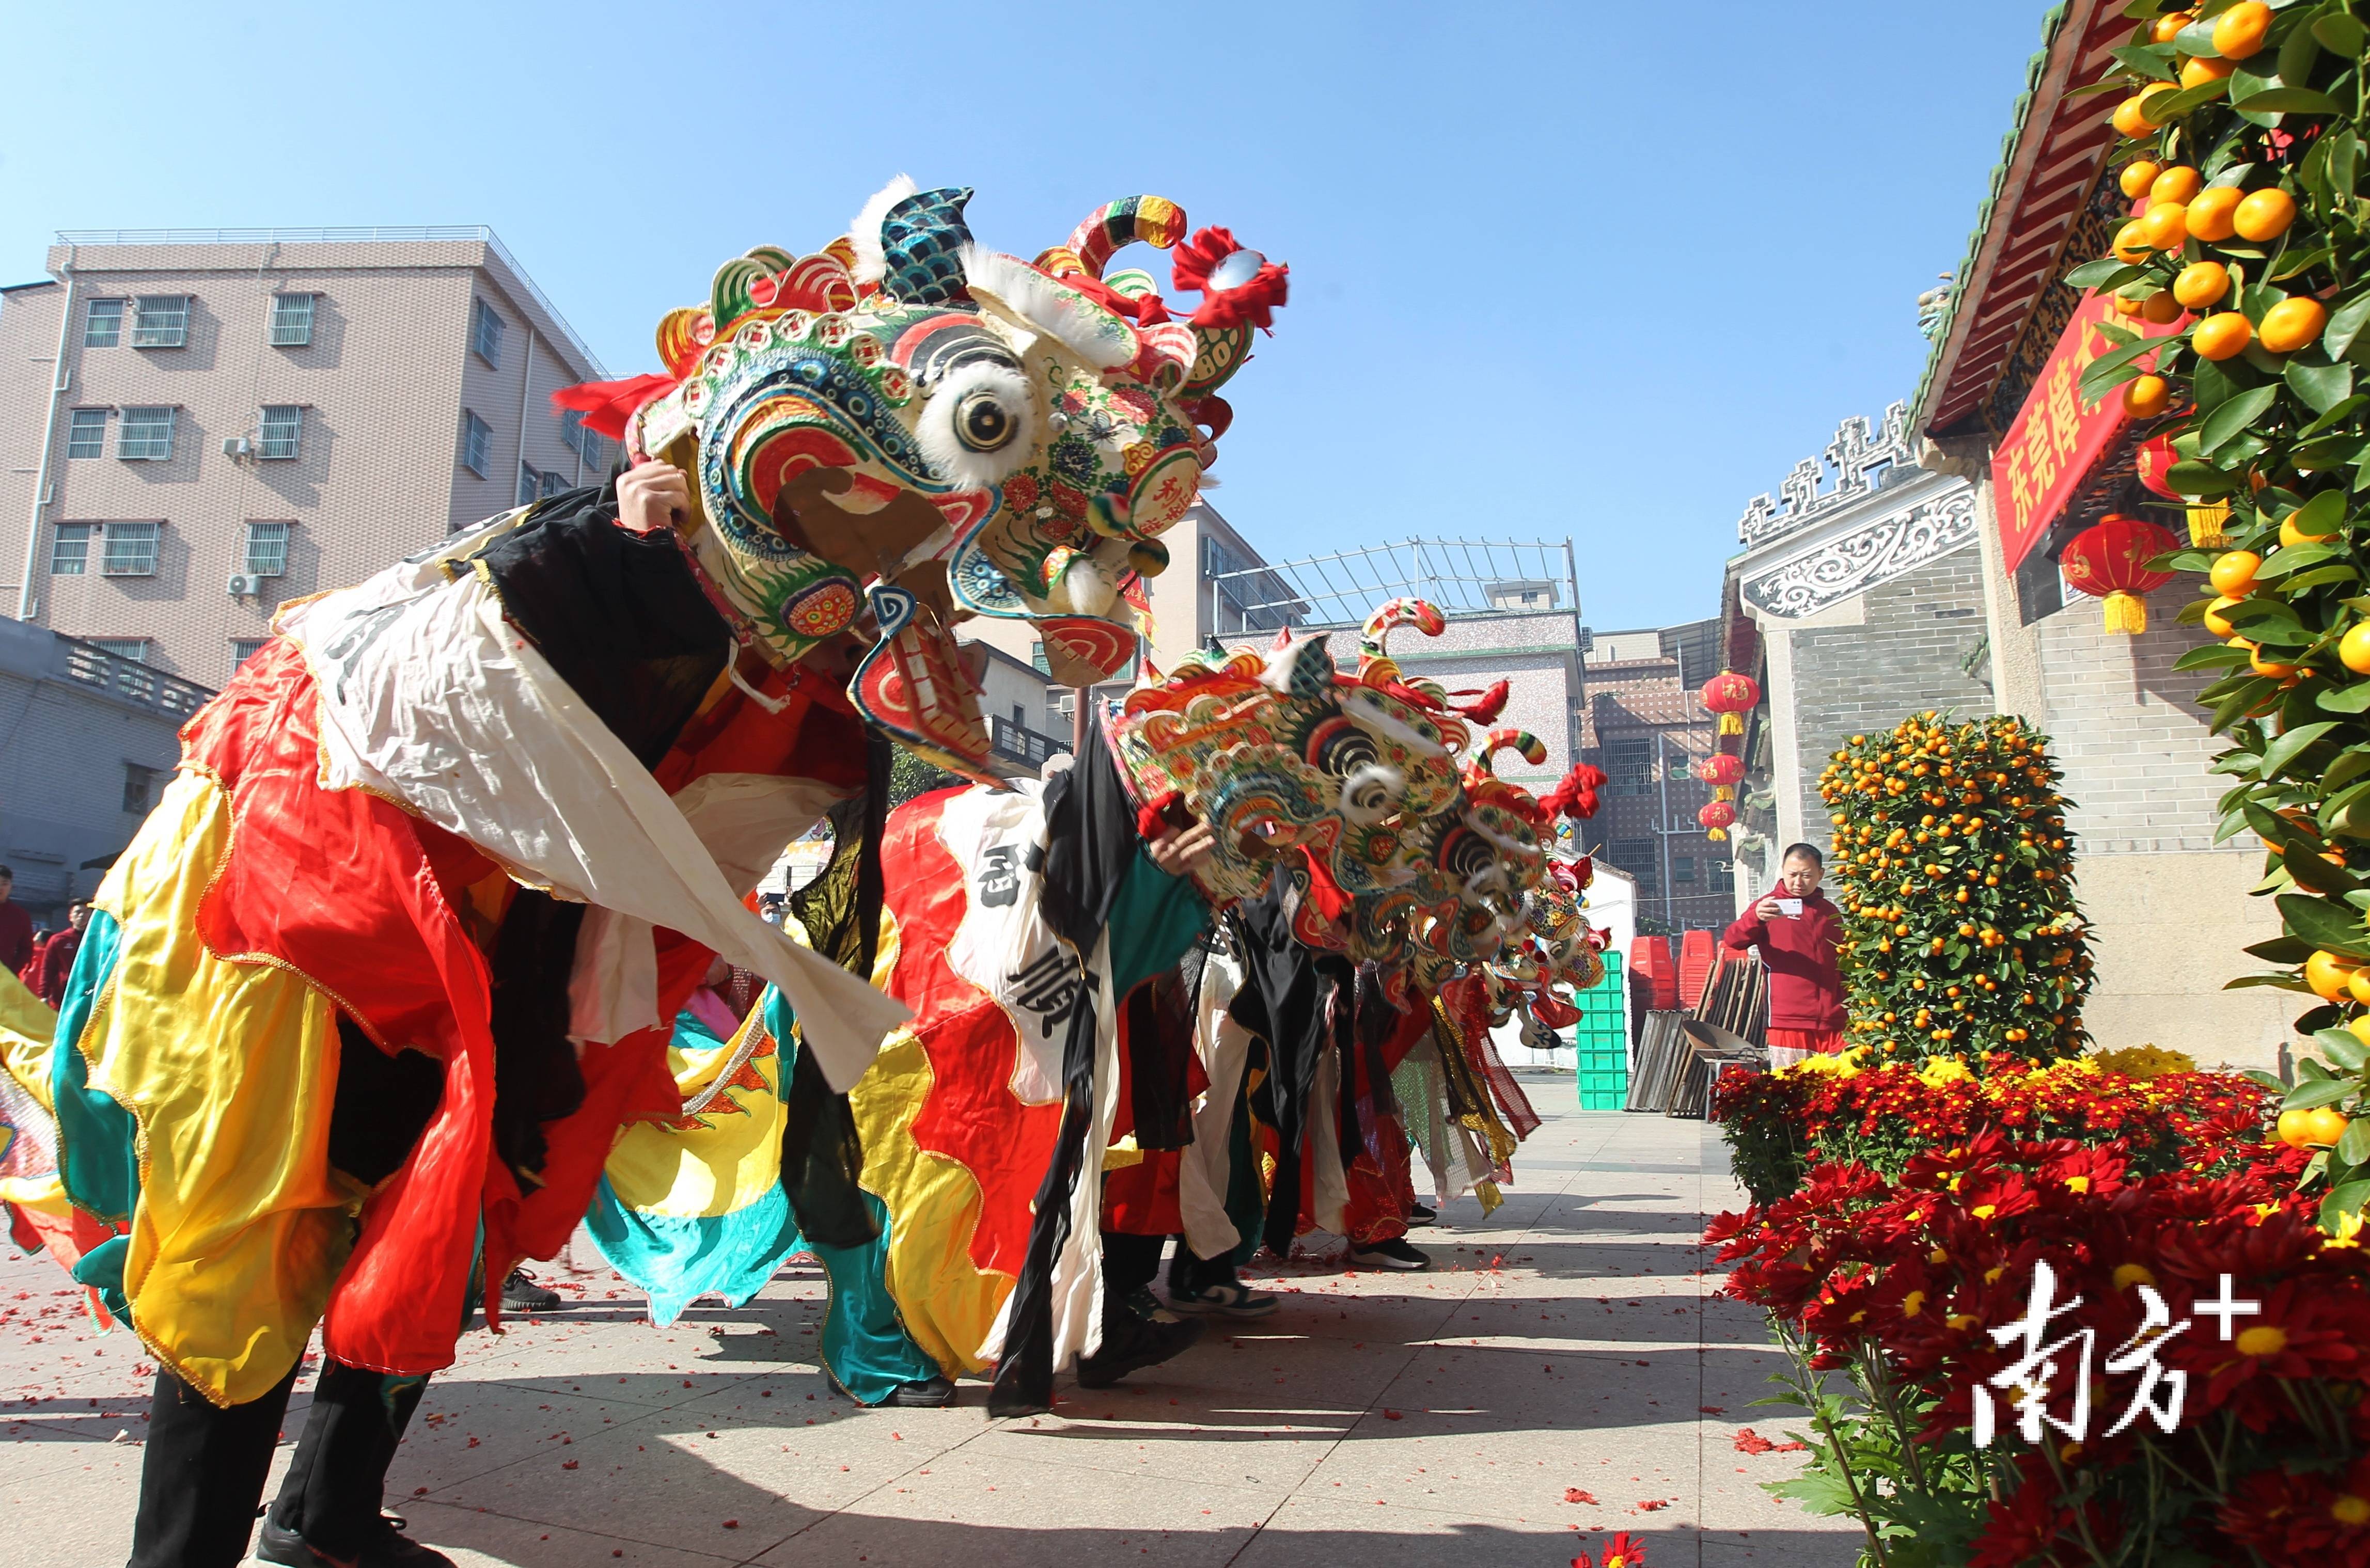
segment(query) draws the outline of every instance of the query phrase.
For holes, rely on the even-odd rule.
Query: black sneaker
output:
[[[1428,1254],[1408,1243],[1403,1238],[1392,1238],[1362,1245],[1353,1243],[1347,1253],[1350,1261],[1361,1266],[1399,1271],[1422,1271],[1431,1268],[1432,1261]]]
[[[882,1402],[885,1405],[914,1408],[936,1408],[949,1405],[955,1401],[955,1385],[943,1376],[933,1376],[927,1379],[903,1383]]]
[[[1420,1228],[1434,1225],[1437,1220],[1437,1214],[1435,1210],[1420,1203],[1411,1206],[1406,1223],[1411,1228]]]
[[[1097,1390],[1112,1386],[1126,1373],[1167,1361],[1191,1345],[1202,1334],[1202,1323],[1181,1318],[1166,1310],[1148,1289],[1139,1288],[1121,1302],[1105,1302],[1102,1347],[1097,1354],[1079,1359],[1076,1375],[1081,1387]]]
[[[310,1546],[298,1533],[277,1527],[268,1517],[263,1521],[255,1555],[259,1561],[289,1568],[457,1568],[451,1558],[404,1535],[400,1521],[382,1515],[358,1551],[353,1555],[339,1555]]]
[[[505,1313],[523,1314],[551,1311],[558,1308],[563,1299],[559,1294],[536,1283],[523,1269],[513,1269],[502,1282],[500,1296],[502,1309]]]
[[[1253,1291],[1237,1281],[1215,1281],[1199,1289],[1171,1286],[1170,1304],[1178,1313],[1214,1314],[1244,1319],[1263,1317],[1275,1311],[1281,1304],[1277,1296]]]

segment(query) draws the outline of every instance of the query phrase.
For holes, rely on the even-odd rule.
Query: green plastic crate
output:
[[[1627,1101],[1629,1054],[1626,1011],[1627,997],[1621,954],[1609,952],[1602,956],[1605,973],[1601,982],[1575,999],[1583,1015],[1572,1028],[1581,1108],[1590,1110],[1621,1110]]]

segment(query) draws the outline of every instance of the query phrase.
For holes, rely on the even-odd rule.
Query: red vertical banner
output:
[[[2099,403],[2081,404],[2077,392],[2087,367],[2116,346],[2097,328],[2113,315],[2111,296],[2084,299],[2041,369],[2019,414],[1996,449],[1993,461],[1994,501],[2008,569],[2014,571],[2063,511],[2102,453],[2108,450],[2129,418],[2118,390]],[[2138,326],[2128,319],[2119,325]]]

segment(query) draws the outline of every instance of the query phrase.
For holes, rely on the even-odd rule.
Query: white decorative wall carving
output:
[[[1972,542],[1975,532],[1974,496],[1971,488],[1961,486],[1945,495],[1923,500],[1837,534],[1815,547],[1745,576],[1739,586],[1743,598],[1759,611],[1779,619],[1799,620],[1905,573]]]
[[[1823,454],[1825,467],[1834,470],[1833,485],[1822,492],[1824,475],[1820,458],[1805,458],[1780,485],[1776,499],[1765,493],[1749,501],[1739,525],[1739,538],[1750,548],[1801,527],[1872,492],[1886,468],[1913,462],[1906,429],[1906,402],[1891,404],[1873,430],[1865,416],[1846,418]]]

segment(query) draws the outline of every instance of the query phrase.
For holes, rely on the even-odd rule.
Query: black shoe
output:
[[[1437,1220],[1437,1212],[1425,1205],[1416,1204],[1411,1206],[1406,1223],[1411,1228],[1420,1228],[1434,1225]]]
[[[1147,1289],[1137,1289],[1122,1301],[1105,1303],[1102,1347],[1097,1354],[1079,1359],[1077,1379],[1083,1389],[1110,1388],[1127,1373],[1167,1361],[1191,1345],[1202,1333],[1203,1324],[1169,1313]]]
[[[1198,1290],[1171,1288],[1171,1307],[1180,1313],[1220,1315],[1244,1319],[1264,1317],[1276,1311],[1281,1304],[1277,1296],[1252,1291],[1237,1280],[1218,1280]]]
[[[309,1546],[296,1531],[283,1529],[265,1518],[255,1555],[259,1561],[291,1568],[457,1568],[451,1558],[402,1534],[399,1521],[382,1515],[358,1551],[351,1556],[336,1555]]]
[[[955,1385],[943,1376],[933,1376],[925,1379],[903,1383],[882,1402],[883,1405],[916,1408],[936,1408],[949,1405],[955,1401]]]
[[[523,1314],[550,1311],[559,1308],[563,1299],[558,1293],[539,1285],[523,1269],[513,1269],[501,1283],[500,1298],[504,1312]]]
[[[1432,1261],[1429,1255],[1407,1242],[1403,1238],[1393,1238],[1363,1245],[1353,1243],[1348,1253],[1350,1261],[1361,1266],[1399,1271],[1421,1271],[1430,1269]]]

